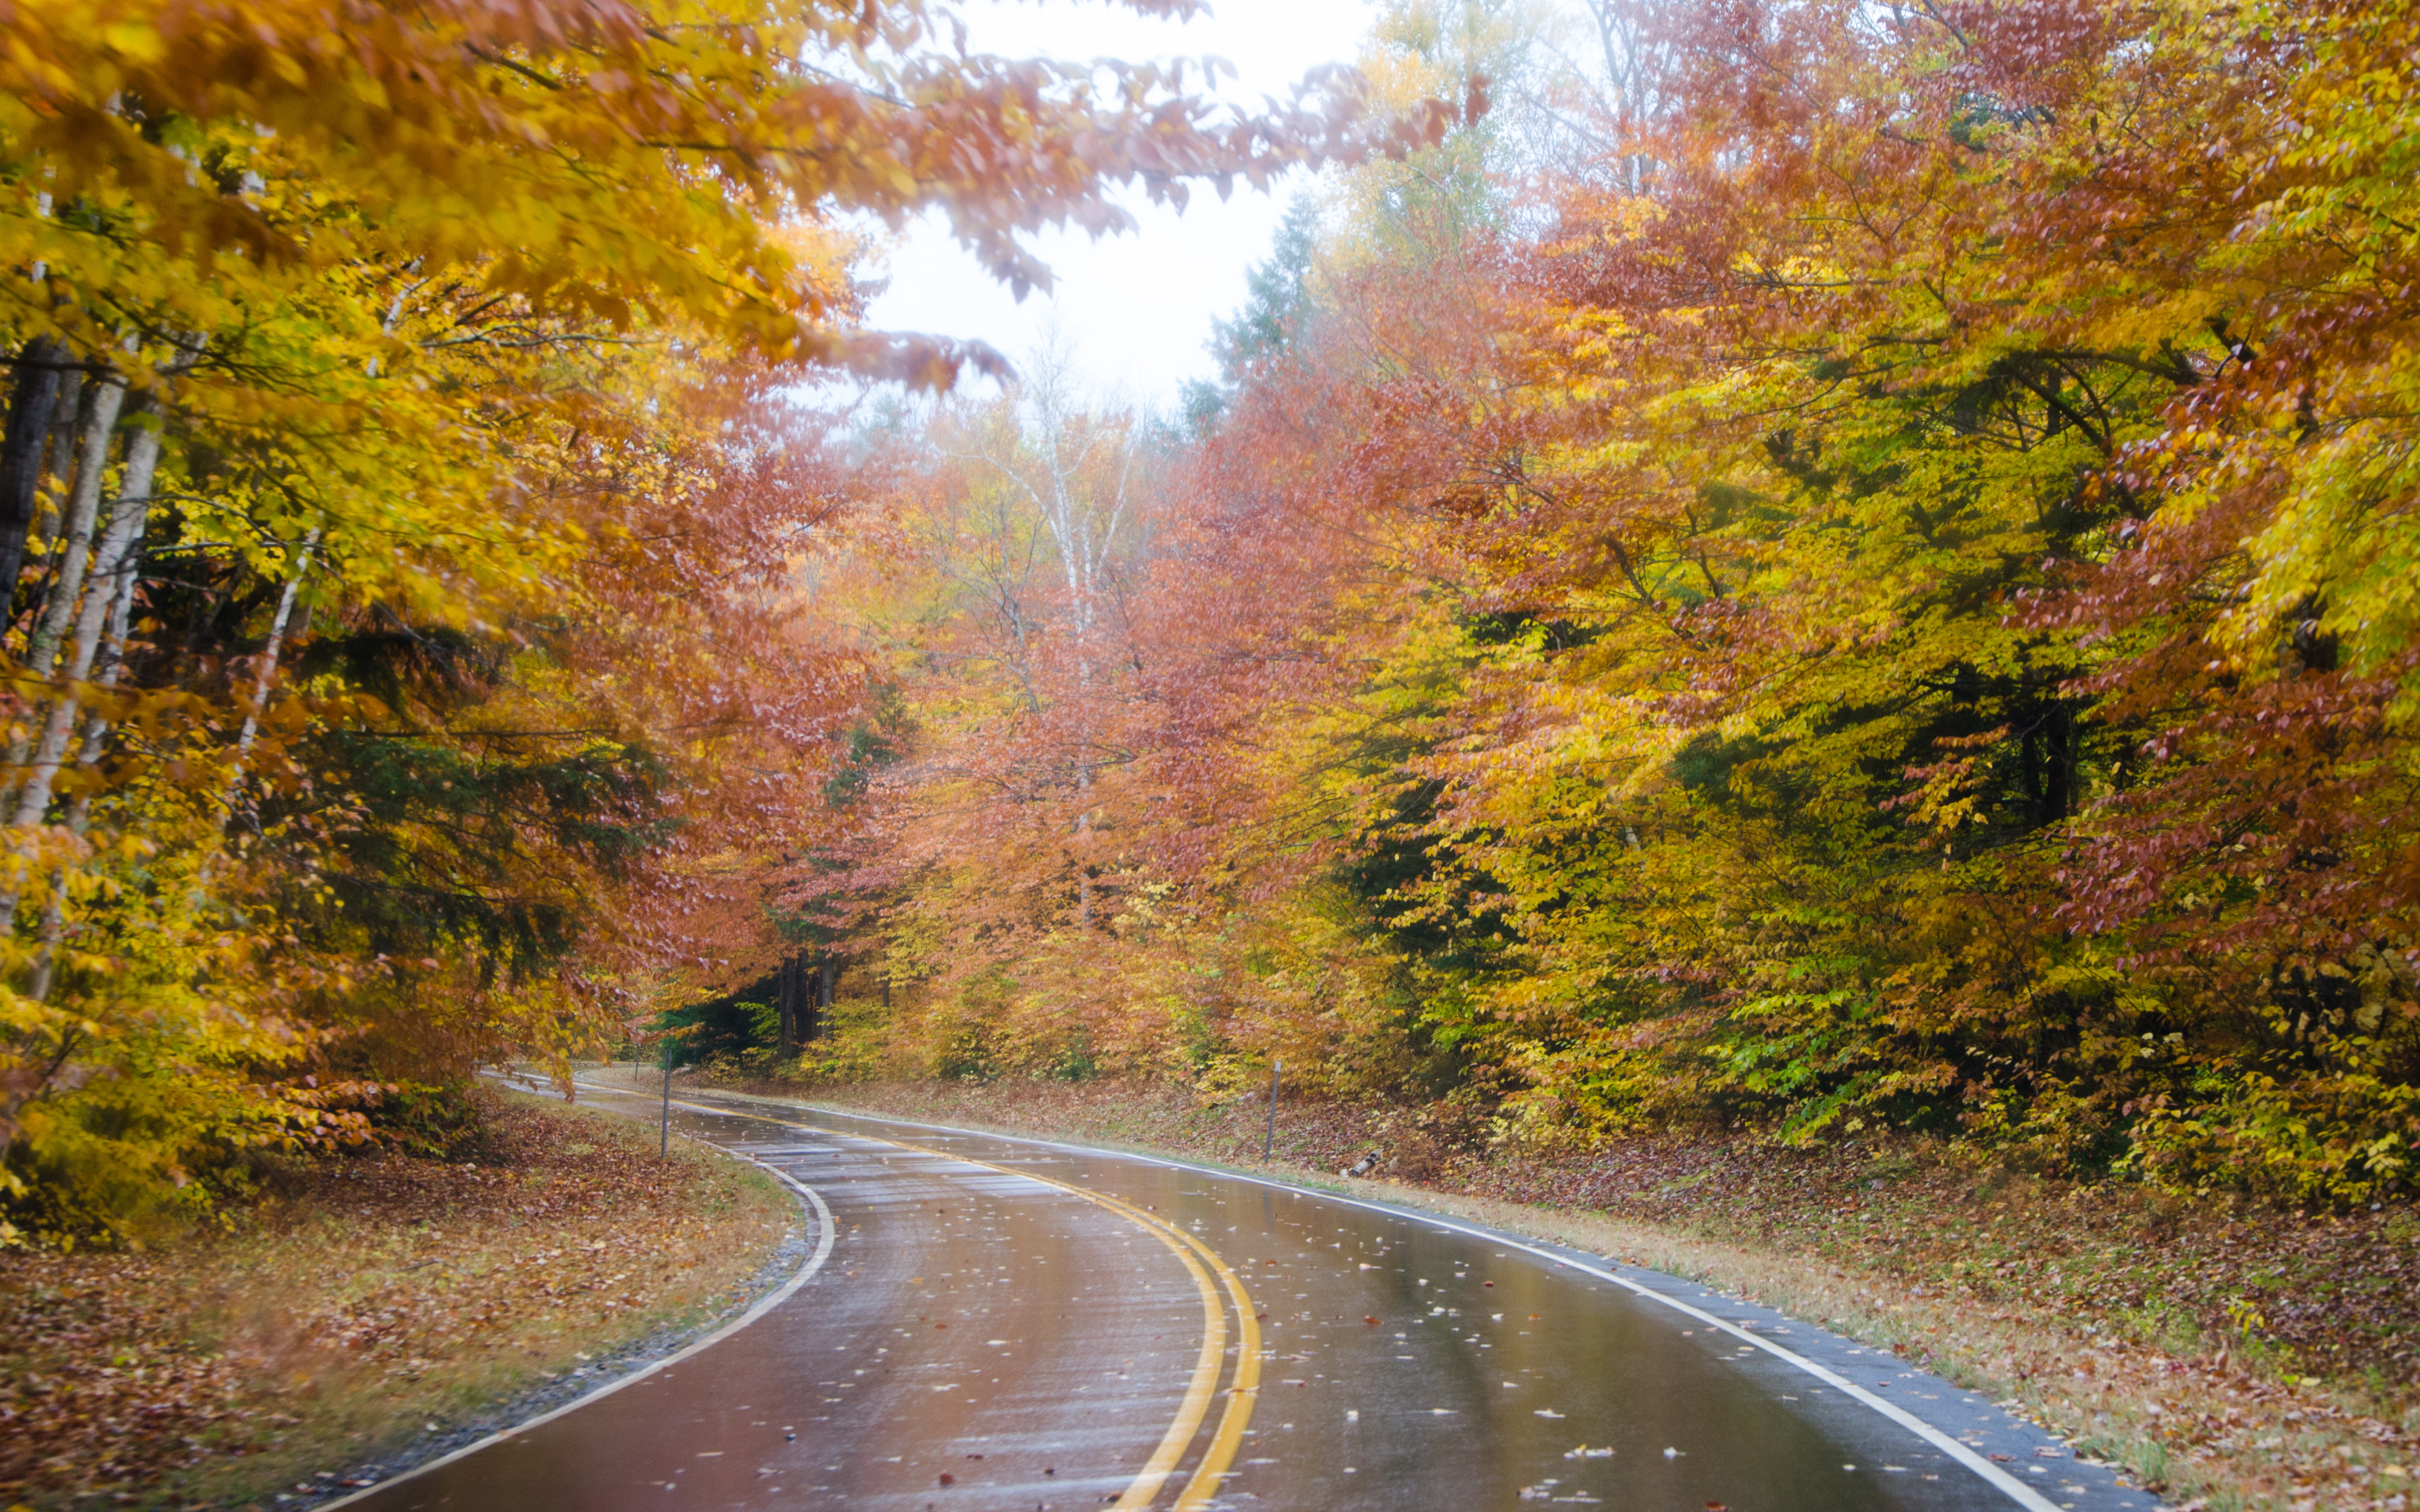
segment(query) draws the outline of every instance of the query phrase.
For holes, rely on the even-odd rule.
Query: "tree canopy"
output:
[[[1219,1085],[1271,1055],[1332,1093],[1459,1101],[1507,1139],[1589,1139],[1664,1121],[1712,1119],[1796,1140],[1915,1127],[2064,1168],[2356,1201],[2407,1180],[2420,1139],[2420,833],[2415,835],[2412,241],[2412,15],[2407,7],[2225,8],[2066,1],[1886,11],[1817,4],[1600,8],[1604,64],[1574,69],[1484,8],[1399,7],[1364,71],[1428,85],[1453,58],[1489,58],[1497,113],[1422,153],[1347,176],[1318,227],[1295,219],[1219,345],[1227,381],[1184,441],[1111,414],[1145,494],[1110,562],[1117,614],[1104,619],[1036,569],[1016,609],[987,578],[891,607],[879,628],[918,733],[888,786],[887,904],[867,948],[919,993],[831,1064],[954,1072],[1118,1067]],[[1008,486],[1007,442],[967,448],[955,410],[909,442],[902,510],[1017,563],[1094,551]],[[1078,424],[1028,392],[980,421],[1047,453]]]
[[[1053,222],[1116,231],[1122,185],[1165,199],[1420,146],[1453,115],[1445,105],[1373,111],[1358,76],[1335,71],[1255,114],[1213,99],[1191,69],[1001,58],[967,52],[951,6],[266,3],[105,0],[8,8],[0,60],[0,334],[10,374],[0,468],[0,578],[12,595],[6,643],[8,839],[0,888],[0,1195],[39,1224],[116,1223],[149,1205],[207,1202],[210,1173],[251,1144],[360,1138],[385,1088],[460,1075],[482,1057],[596,1047],[674,982],[749,956],[764,912],[760,872],[792,851],[846,838],[834,803],[876,690],[862,651],[813,634],[798,586],[842,532],[876,517],[887,479],[856,468],[800,387],[839,373],[933,388],[1002,363],[979,345],[864,328],[856,274],[869,230],[931,209],[1018,292],[1049,281],[1019,235]]]
[[[1359,62],[1253,116],[1213,102],[1175,66],[1081,67],[960,55],[949,8],[128,4],[11,11],[0,117],[0,317],[13,363],[0,493],[10,580],[8,954],[0,964],[0,1134],[23,1213],[127,1213],[253,1142],[361,1137],[383,1088],[510,1053],[564,1058],[666,1011],[763,1075],[1153,1074],[1228,1089],[1277,1055],[1316,1093],[1450,1103],[1496,1141],[1586,1141],[1701,1120],[1795,1141],[1912,1128],[2055,1168],[2357,1202],[2408,1181],[2420,1139],[2420,808],[2414,163],[2420,17],[2409,5],[1973,0],[1948,6],[1596,1],[1560,21],[1470,0],[1400,0]],[[866,227],[933,208],[1013,286],[1047,283],[1017,236],[1052,221],[1114,230],[1116,185],[1175,198],[1325,162],[1181,422],[1089,399],[1070,361],[862,329],[855,273]],[[826,412],[797,401],[800,379],[845,371],[876,387]]]

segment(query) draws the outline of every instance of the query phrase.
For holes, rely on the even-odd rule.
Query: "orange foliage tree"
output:
[[[946,891],[907,887],[909,912],[995,894],[994,876],[1055,876],[1050,929],[990,959],[1007,985],[954,1000],[961,1020],[1058,1026],[1133,1065],[1218,1070],[1281,1048],[1336,1087],[1465,1099],[1505,1137],[1580,1137],[1665,1118],[1743,1120],[1800,1139],[1882,1123],[1932,1128],[2069,1165],[2357,1198],[2408,1179],[2420,1139],[2420,836],[2414,833],[2412,404],[2412,8],[1978,4],[1905,11],[1734,3],[1632,11],[1592,156],[1560,138],[1554,174],[1497,184],[1483,214],[1466,177],[1396,176],[1264,350],[1237,366],[1210,433],[1171,467],[1124,630],[1114,868],[1126,906],[1085,919],[1065,843],[1080,806],[961,792]],[[1043,811],[1050,856],[995,872],[995,824]]]
[[[1404,149],[1440,129],[1444,107],[1379,117],[1340,74],[1257,115],[1207,100],[1179,69],[1074,67],[962,54],[949,7],[548,5],[94,1],[0,8],[0,328],[13,373],[0,457],[0,579],[8,585],[9,843],[0,888],[0,1195],[107,1215],[179,1190],[215,1155],[255,1140],[355,1135],[372,1082],[454,1073],[508,1048],[560,1056],[675,982],[739,968],[768,949],[765,869],[845,827],[822,802],[868,694],[861,657],[802,629],[800,579],[830,555],[870,485],[840,468],[796,388],[834,369],[934,386],[993,355],[956,342],[861,330],[850,267],[862,217],[897,223],[930,207],[1019,290],[1047,282],[1016,234],[1053,222],[1118,229],[1117,185],[1181,201],[1193,184],[1259,183],[1287,164]]]

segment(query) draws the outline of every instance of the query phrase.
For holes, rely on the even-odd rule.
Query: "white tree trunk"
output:
[[[115,688],[123,667],[125,647],[131,623],[132,602],[138,584],[140,531],[134,535],[135,548],[128,552],[120,568],[111,602],[95,679],[104,691]],[[57,948],[63,936],[64,874],[54,874],[41,929],[41,942],[27,995],[34,1002],[45,1001],[52,984]],[[97,717],[90,721],[76,762],[85,772],[97,766],[106,748],[109,721]],[[88,784],[70,798],[65,827],[81,837],[88,826],[92,798]]]
[[[127,390],[124,378],[107,374],[95,380],[99,386],[80,440],[74,480],[63,518],[64,554],[40,622],[29,640],[23,670],[35,678],[49,678],[60,645],[74,614],[89,559],[91,537],[101,497],[110,441]]]
[[[284,587],[272,621],[268,643],[256,667],[250,707],[237,743],[235,778],[240,779],[242,762],[256,739],[259,717],[279,665],[284,640],[302,582],[311,570],[324,528],[316,524],[307,533],[292,572]]]
[[[40,739],[31,748],[32,764],[18,794],[11,822],[21,834],[39,824],[49,804],[56,774],[72,734],[79,703],[73,687],[89,672],[109,610],[119,595],[118,577],[146,523],[161,439],[156,427],[141,426],[130,443],[124,478],[99,548],[99,579],[89,596],[80,594],[87,564],[95,560],[89,542],[110,439],[102,420],[114,426],[126,390],[122,380],[103,382],[79,450],[78,474],[69,506],[70,546],[26,665],[27,671],[47,677],[53,671],[70,616],[75,618],[76,634],[67,666],[67,682],[47,709]],[[0,893],[0,932],[12,927],[21,894],[14,886]],[[10,754],[21,766],[27,760],[28,748],[20,741]]]
[[[134,551],[147,526],[153,479],[161,445],[160,432],[152,425],[138,426],[129,443],[121,488],[92,557],[92,588],[83,597],[63,672],[67,687],[53,702],[12,820],[21,826],[38,824],[48,805],[55,777],[70,743],[79,704],[75,688],[89,673],[101,640],[103,625],[119,596],[120,577],[131,575]],[[78,562],[76,577],[83,578],[83,563]]]

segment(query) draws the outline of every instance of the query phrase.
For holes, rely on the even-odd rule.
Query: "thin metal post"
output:
[[[1268,1097],[1269,1105],[1266,1135],[1264,1136],[1264,1164],[1270,1162],[1274,1138],[1281,1061],[1273,1059],[1270,1087]]]
[[[668,1040],[662,1051],[662,1067],[663,1071],[661,1124],[659,1134],[659,1159],[668,1155],[669,1117],[669,1097],[673,1068],[673,1052]]]

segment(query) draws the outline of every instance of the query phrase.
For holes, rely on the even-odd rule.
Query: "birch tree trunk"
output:
[[[134,554],[147,523],[153,480],[161,447],[160,431],[152,425],[139,425],[129,442],[121,488],[92,555],[92,587],[80,604],[64,668],[65,689],[53,701],[12,819],[20,826],[39,824],[49,801],[56,775],[71,740],[80,701],[74,687],[88,676],[102,638],[103,626],[119,597],[120,578],[131,579]]]
[[[129,551],[119,570],[110,605],[96,681],[104,691],[115,688],[122,668],[133,598],[138,580],[139,548],[142,537],[139,529],[134,535],[135,549]],[[53,980],[56,952],[64,933],[64,874],[54,874],[42,922],[41,941],[27,995],[35,1002],[45,1001]],[[97,766],[105,749],[109,723],[97,717],[89,724],[77,759],[79,767],[87,772]],[[88,784],[79,789],[70,800],[65,823],[70,833],[81,837],[88,827],[93,794]]]
[[[984,454],[984,460],[1026,495],[1037,511],[1057,549],[1068,596],[1067,625],[1076,662],[1075,748],[1072,759],[1079,809],[1072,829],[1078,928],[1093,927],[1094,880],[1089,856],[1094,824],[1091,801],[1095,774],[1094,690],[1105,579],[1129,510],[1134,457],[1129,425],[1115,418],[1081,415],[1069,383],[1068,362],[1053,337],[1035,357],[1024,397],[1032,413],[1031,430],[1023,437],[1039,469],[1021,467],[1016,455]],[[1103,479],[1102,447],[1115,448],[1113,476]]]
[[[237,742],[235,768],[230,779],[240,781],[243,761],[256,739],[259,718],[279,665],[282,648],[301,585],[312,568],[323,533],[323,526],[314,525],[306,534],[296,563],[282,591],[266,646],[256,670],[250,708]]]
[[[48,679],[76,608],[90,557],[95,518],[99,510],[111,440],[127,390],[126,379],[114,374],[101,376],[79,439],[74,479],[62,518],[63,555],[39,623],[30,639],[23,668],[31,677]]]
[[[21,833],[39,824],[48,809],[57,773],[73,735],[80,701],[76,687],[89,675],[112,618],[119,621],[109,680],[113,683],[122,654],[124,615],[131,611],[134,558],[147,524],[161,441],[158,428],[143,424],[130,440],[121,487],[91,561],[96,569],[91,593],[83,594],[65,667],[65,685],[52,701],[14,809],[12,823]],[[105,436],[99,450],[87,445],[76,486],[82,496],[88,476],[97,494],[100,459],[105,457]],[[0,932],[13,926],[20,892],[12,887],[0,896]],[[54,902],[46,910],[45,935],[55,939],[58,880],[54,875]],[[85,554],[71,547],[78,587],[85,573]],[[53,597],[53,608],[71,601],[63,593]],[[54,640],[44,659],[54,656],[58,648]],[[14,754],[22,764],[26,754],[22,747]],[[118,405],[107,403],[113,421]],[[83,511],[88,528],[91,511]]]
[[[282,589],[266,644],[256,667],[249,707],[239,735],[221,800],[230,827],[234,825],[237,796],[241,787],[247,757],[257,737],[260,719],[282,656],[282,650],[301,585],[312,568],[323,529],[316,524],[306,534],[293,569]]]

